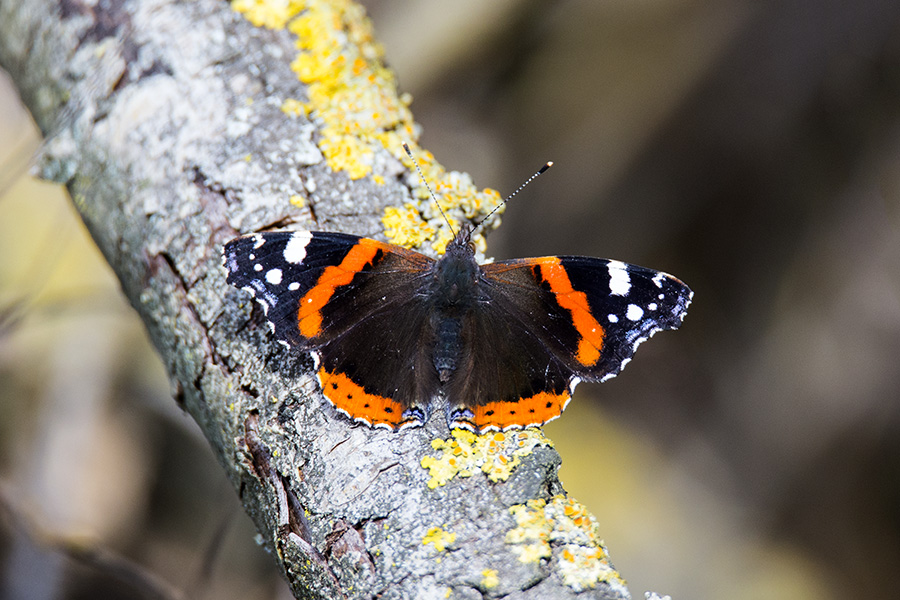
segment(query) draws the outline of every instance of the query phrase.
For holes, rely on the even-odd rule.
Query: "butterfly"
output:
[[[262,307],[276,338],[291,348],[312,354],[323,395],[341,412],[360,423],[397,430],[423,424],[442,401],[449,427],[481,432],[541,425],[561,415],[579,381],[602,382],[618,374],[635,353],[637,346],[658,331],[679,328],[694,294],[682,281],[665,273],[613,260],[576,256],[548,256],[478,264],[471,240],[472,228],[460,229],[439,259],[396,245],[343,233],[312,231],[286,231],[251,234],[226,243],[223,253],[228,283],[247,291]]]

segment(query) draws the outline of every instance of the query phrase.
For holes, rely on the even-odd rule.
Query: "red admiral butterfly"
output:
[[[342,233],[300,231],[261,233],[238,238],[224,245],[224,260],[228,283],[248,291],[261,304],[276,337],[291,348],[312,353],[324,395],[341,412],[367,425],[396,429],[421,425],[429,418],[436,396],[445,397],[448,425],[478,432],[540,425],[558,417],[569,402],[574,387],[581,381],[603,381],[616,375],[630,361],[638,345],[658,331],[680,327],[693,294],[685,284],[668,274],[612,260],[572,256],[552,256],[477,264],[470,229],[462,229],[438,260],[402,247]]]

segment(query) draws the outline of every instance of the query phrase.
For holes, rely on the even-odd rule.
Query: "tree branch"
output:
[[[177,400],[198,422],[298,598],[451,597],[624,598],[629,595],[599,542],[593,518],[565,495],[556,475],[560,457],[538,431],[480,436],[449,432],[440,414],[423,428],[397,434],[355,425],[337,414],[319,393],[308,357],[292,355],[275,343],[247,295],[226,285],[219,259],[223,243],[242,233],[289,226],[347,231],[412,244],[443,235],[439,218],[401,154],[400,142],[414,139],[416,129],[379,56],[361,9],[351,4],[307,2],[304,12],[248,12],[249,19],[216,0],[90,3],[77,0],[0,0],[0,59],[48,140],[39,163],[42,176],[65,183],[78,211],[144,323],[167,368]],[[473,219],[490,209],[497,194],[476,190],[464,176],[446,173],[425,153],[425,174],[452,192],[451,220]]]

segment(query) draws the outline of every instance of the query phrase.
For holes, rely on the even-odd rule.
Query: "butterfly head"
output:
[[[463,225],[458,232],[456,232],[452,241],[447,244],[446,253],[465,253],[474,255],[476,249],[472,238],[477,226]]]

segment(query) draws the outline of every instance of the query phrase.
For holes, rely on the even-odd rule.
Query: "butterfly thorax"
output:
[[[465,232],[460,232],[447,247],[444,256],[437,261],[434,268],[434,275],[432,291],[435,304],[439,309],[448,310],[452,313],[468,310],[475,301],[478,278],[480,270],[474,256],[474,251]]]

